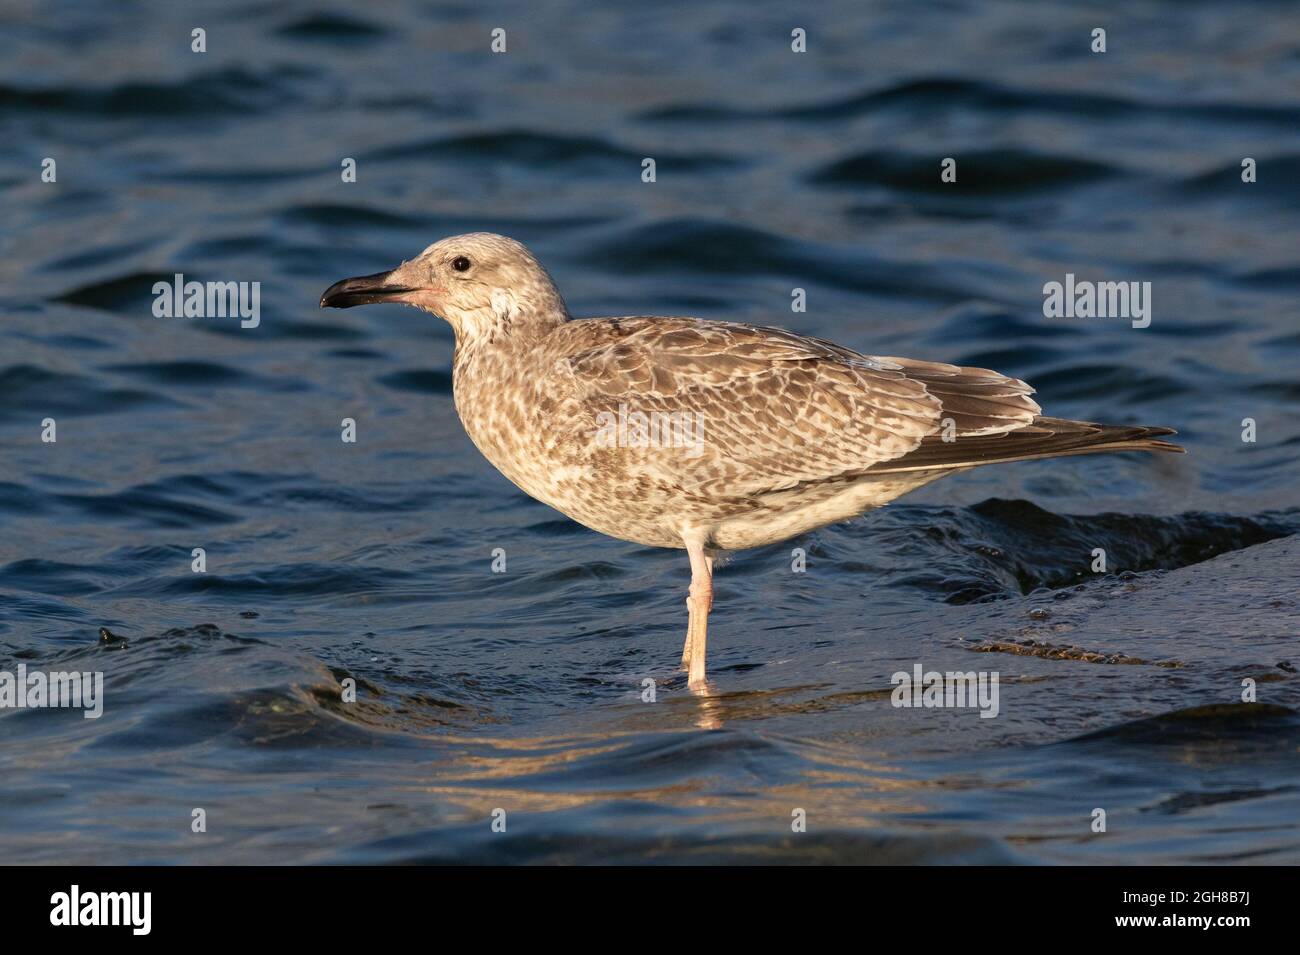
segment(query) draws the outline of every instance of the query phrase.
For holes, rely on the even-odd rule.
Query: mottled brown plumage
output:
[[[596,531],[641,544],[687,549],[692,561],[691,622],[685,655],[693,688],[704,682],[704,621],[711,603],[712,553],[771,544],[862,513],[948,473],[987,463],[1123,450],[1182,451],[1160,438],[1169,428],[1107,426],[1042,416],[1027,383],[990,370],[897,358],[867,356],[826,341],[778,329],[689,318],[635,317],[572,320],[548,274],[522,245],[506,237],[477,233],[443,240],[391,272],[338,282],[322,296],[322,306],[400,300],[446,317],[456,333],[453,379],[456,407],[468,434],[489,461],[524,491]]]

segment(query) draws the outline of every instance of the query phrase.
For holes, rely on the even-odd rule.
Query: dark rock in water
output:
[[[1218,792],[1190,792],[1180,793],[1153,806],[1147,807],[1142,810],[1171,814],[1186,813],[1203,807],[1249,800],[1267,798],[1271,796],[1296,792],[1295,786],[1280,786],[1268,789],[1236,789]]]
[[[1123,724],[1080,736],[1066,742],[1108,740],[1148,744],[1153,743],[1165,744],[1230,739],[1284,731],[1300,736],[1300,713],[1286,706],[1263,703],[1236,703],[1232,704],[1214,704],[1178,710],[1157,716]]]
[[[1151,661],[1117,652],[1099,652],[1076,646],[1055,646],[1030,639],[1018,642],[988,641],[966,647],[973,652],[990,653],[1005,653],[1026,656],[1079,661],[1093,663],[1133,665],[1150,665],[1168,668],[1179,668],[1185,665],[1178,661]]]

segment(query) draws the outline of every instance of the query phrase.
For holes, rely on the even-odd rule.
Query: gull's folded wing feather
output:
[[[955,437],[1000,433],[1030,424],[1039,410],[1023,382],[986,370],[892,358],[872,358],[824,341],[770,328],[672,318],[628,318],[577,321],[568,326],[565,354],[542,385],[593,439],[611,415],[639,413],[647,417],[689,415],[702,426],[698,448],[611,448],[602,465],[618,470],[631,454],[641,470],[687,491],[707,489],[735,497],[747,497],[861,473],[916,451],[927,437],[950,433]]]

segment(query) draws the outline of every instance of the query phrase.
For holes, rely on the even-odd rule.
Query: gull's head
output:
[[[342,308],[381,302],[397,302],[412,305],[442,317],[450,323],[459,339],[504,333],[524,327],[547,326],[568,320],[566,307],[550,276],[524,245],[508,237],[488,233],[471,233],[442,239],[391,271],[345,279],[329,287],[321,297],[320,306]]]

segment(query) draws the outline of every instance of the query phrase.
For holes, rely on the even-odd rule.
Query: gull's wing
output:
[[[1030,424],[1040,410],[1024,382],[984,369],[861,355],[832,343],[771,328],[676,318],[626,318],[575,321],[565,329],[565,348],[541,387],[592,438],[618,413],[686,417],[700,426],[698,447],[619,447],[604,455],[601,466],[620,468],[619,454],[634,454],[640,470],[689,491],[713,487],[729,496],[750,496],[855,474],[905,458],[931,436],[960,438],[1009,432]]]

